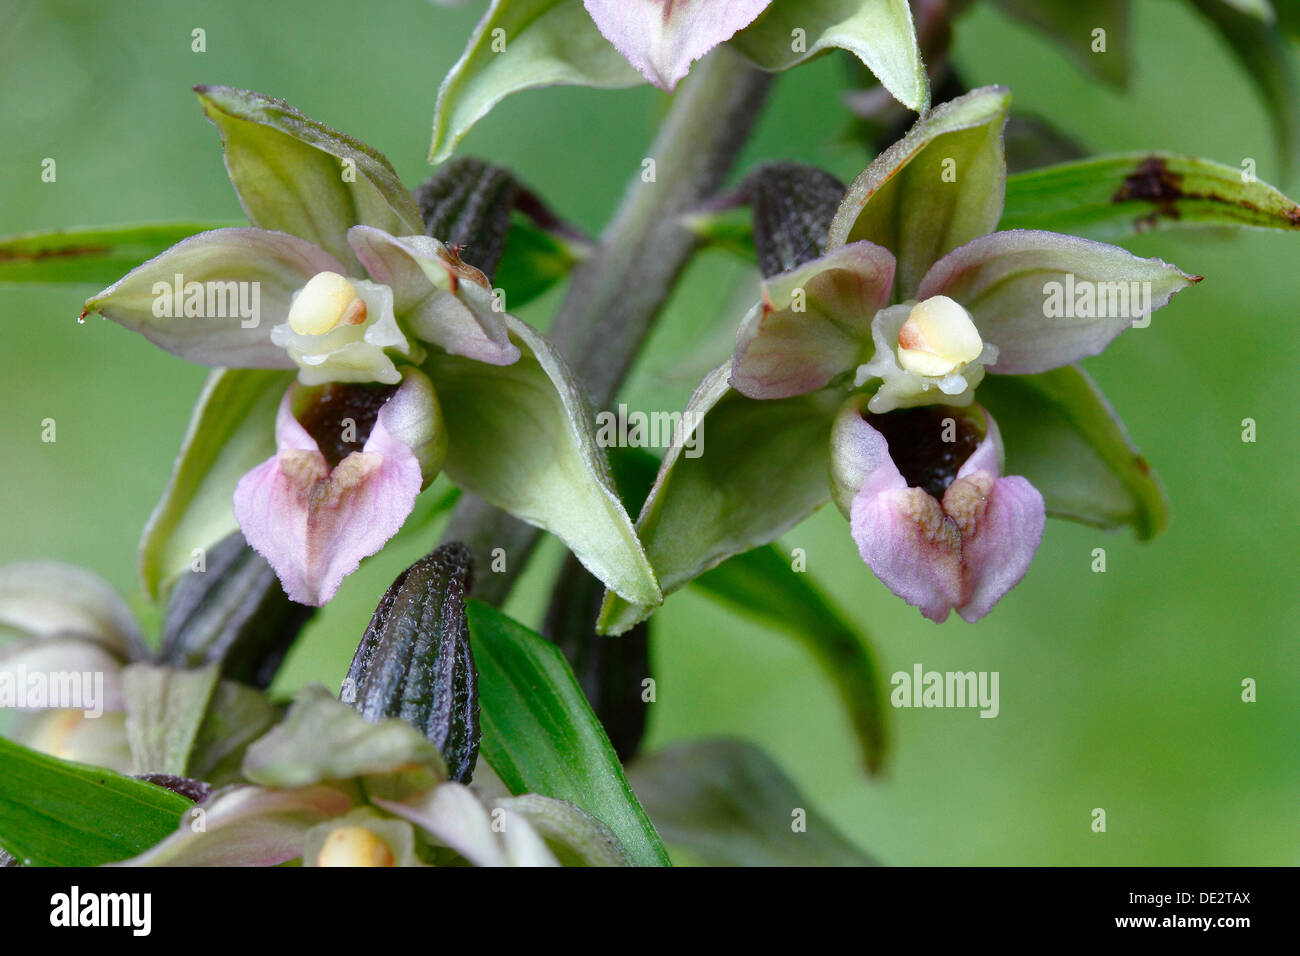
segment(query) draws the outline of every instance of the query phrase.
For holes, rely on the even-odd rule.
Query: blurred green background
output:
[[[763,745],[848,836],[891,864],[1293,864],[1300,860],[1300,658],[1295,627],[1300,604],[1300,497],[1294,492],[1300,449],[1291,377],[1300,366],[1298,236],[1164,233],[1131,242],[1133,252],[1164,257],[1207,280],[1088,365],[1165,481],[1174,507],[1172,528],[1152,544],[1053,521],[1029,577],[982,623],[933,625],[891,595],[860,565],[842,517],[829,506],[785,538],[807,551],[809,572],[872,634],[886,674],[922,663],[926,669],[1000,671],[1001,716],[987,721],[971,710],[893,710],[894,758],[883,779],[866,780],[828,684],[792,643],[689,592],[674,596],[656,619],[650,745],[706,734],[737,734]],[[385,152],[409,186],[423,179],[436,87],[458,54],[482,4],[451,10],[412,0],[365,5],[343,2],[20,2],[5,0],[1,30],[0,232],[160,219],[241,219],[215,136],[189,88],[198,82],[237,85],[276,95]],[[88,288],[0,288],[4,520],[0,527],[0,561],[49,556],[94,568],[145,608],[135,573],[135,542],[166,477],[204,373],[107,322],[75,323]],[[1019,108],[1045,114],[1093,151],[1163,148],[1238,163],[1253,156],[1261,179],[1278,183],[1275,143],[1251,85],[1224,45],[1179,1],[1135,3],[1128,93],[1099,87],[1041,38],[980,5],[960,23],[955,59],[970,84],[1007,83]],[[510,165],[574,222],[596,231],[639,164],[667,98],[647,87],[618,93],[555,88],[511,98],[472,132],[461,149]],[[633,407],[679,409],[701,373],[726,354],[754,277],[720,253],[697,260],[625,392]],[[818,163],[849,179],[870,159],[849,137],[840,98],[845,63],[830,56],[782,77],[744,162],[783,157]],[[377,597],[394,575],[437,540],[436,532],[390,549],[353,576],[295,649],[278,686],[340,681]],[[536,625],[545,573],[560,556],[552,541],[510,609]],[[522,313],[543,327],[557,298],[551,294]],[[1092,548],[1107,548],[1108,572],[1090,572]],[[42,158],[57,159],[57,183],[40,182]],[[1107,810],[1108,833],[1090,831],[1092,808]],[[1258,703],[1240,701],[1244,677],[1258,681]],[[57,443],[40,442],[42,419],[57,420]],[[1258,443],[1241,442],[1241,420],[1258,422]],[[190,52],[193,28],[206,29],[207,53]]]

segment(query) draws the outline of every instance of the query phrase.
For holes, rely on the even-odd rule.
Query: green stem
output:
[[[556,315],[549,336],[587,388],[597,409],[606,406],[617,393],[654,321],[695,249],[696,238],[680,224],[680,217],[720,189],[750,134],[772,79],[724,47],[699,62],[681,86],[646,158],[654,160],[652,179],[643,165],[603,234],[596,252],[575,270],[565,299]],[[490,603],[500,604],[526,563],[541,533],[468,494],[463,497],[452,516],[444,539],[468,543],[480,561],[475,593]],[[505,572],[490,573],[490,554],[493,548],[503,548],[508,559]]]

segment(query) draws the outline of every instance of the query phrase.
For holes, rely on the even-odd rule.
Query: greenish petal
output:
[[[472,126],[506,96],[526,89],[561,84],[572,84],[608,89],[636,86],[645,80],[599,31],[579,0],[494,0],[472,34],[461,57],[444,79],[438,94],[429,159],[432,164],[445,161]]]
[[[613,591],[639,603],[658,605],[662,597],[654,574],[610,477],[604,449],[597,442],[595,415],[581,387],[550,344],[530,327],[505,313],[511,339],[523,356],[511,365],[500,366],[435,351],[424,365],[437,389],[450,439],[445,469],[454,482],[500,508],[559,537],[597,578]]]

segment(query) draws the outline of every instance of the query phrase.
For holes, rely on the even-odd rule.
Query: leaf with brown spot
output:
[[[1102,240],[1120,239],[1153,229],[1184,227],[1242,227],[1289,231],[1300,230],[1300,205],[1264,181],[1243,182],[1243,169],[1208,160],[1166,153],[1132,153],[1105,155],[1016,174],[1008,178],[1005,210],[999,229],[1042,229]]]

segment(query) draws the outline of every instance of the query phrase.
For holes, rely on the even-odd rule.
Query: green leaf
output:
[[[916,123],[905,136],[875,159],[851,184],[829,231],[828,252],[853,241],[868,240],[893,252],[898,260],[897,290],[899,300],[911,297],[931,264],[954,249],[995,229],[1002,212],[1006,177],[1002,134],[1011,94],[1003,87],[984,87],[940,105]]]
[[[435,350],[424,365],[436,387],[450,439],[445,471],[458,484],[504,510],[559,537],[595,576],[617,593],[637,602],[658,605],[662,599],[654,574],[612,483],[604,453],[595,440],[595,416],[580,386],[548,341],[528,326],[506,314],[511,338],[523,354],[513,365],[496,366]]]
[[[1009,15],[1035,28],[1060,43],[1072,60],[1090,74],[1120,87],[1126,86],[1128,79],[1129,0],[1092,0],[1082,3],[1077,0],[995,0],[996,5]],[[1094,29],[1105,29],[1105,52],[1094,51]]]
[[[753,24],[739,32],[729,44],[762,68],[771,71],[790,69],[826,49],[841,48],[858,57],[897,100],[915,112],[924,112],[929,106],[929,85],[915,34],[908,0],[775,0]],[[797,35],[804,41],[799,50],[794,49]]]
[[[214,663],[199,669],[185,670],[140,663],[126,668],[123,675],[123,692],[126,714],[126,732],[131,751],[134,772],[188,776],[189,759],[218,679],[218,665]]]
[[[1274,25],[1258,15],[1258,11],[1243,12],[1241,3],[1224,0],[1189,0],[1193,5],[1221,34],[1256,86],[1271,117],[1278,142],[1279,156],[1285,181],[1291,181],[1300,171],[1300,87],[1293,58],[1293,50],[1286,38]]]
[[[0,737],[0,846],[21,862],[37,866],[96,866],[125,859],[146,850],[173,832],[192,802],[166,789],[100,768],[71,763],[36,753]]]
[[[240,224],[227,223],[167,222],[103,227],[83,227],[42,232],[32,232],[0,239],[0,283],[91,283],[101,288],[111,284],[143,262],[156,256],[183,239],[201,232]]]
[[[670,845],[684,849],[705,866],[871,866],[875,862],[843,837],[767,755],[753,745],[739,740],[713,739],[677,743],[636,762],[629,771],[633,784]],[[795,832],[791,824],[795,810],[806,811],[806,832]]]
[[[140,544],[140,568],[146,592],[157,601],[167,582],[191,564],[194,548],[206,549],[237,529],[231,503],[236,484],[245,473],[275,454],[274,422],[277,406],[296,374],[284,371],[216,369],[210,374],[197,401],[186,434],[167,485],[144,530]]]
[[[758,548],[732,558],[697,578],[692,584],[738,610],[770,624],[794,637],[814,658],[837,691],[852,723],[866,767],[873,773],[882,768],[887,752],[887,696],[874,655],[866,638],[835,609],[803,573],[795,572],[786,557],[774,546]]]
[[[1168,518],[1166,497],[1149,464],[1132,442],[1123,425],[1095,383],[1076,365],[1034,375],[989,375],[980,386],[978,396],[998,424],[1006,450],[1005,473],[1025,476],[1042,494],[1049,514],[1104,528],[1131,525],[1140,539],[1149,539],[1165,528]]]
[[[481,752],[513,795],[535,793],[570,802],[600,820],[620,841],[637,865],[670,865],[668,854],[627,781],[611,745],[557,647],[486,604],[472,599],[467,606],[475,659],[478,667],[482,731]]]
[[[1300,231],[1300,206],[1272,186],[1257,180],[1243,181],[1244,170],[1204,159],[1165,153],[1131,153],[1099,156],[1016,174],[1008,178],[1006,206],[1000,229],[1042,229],[1102,240],[1114,240],[1154,229],[1225,226]]]
[[[601,34],[579,0],[494,0],[468,40],[464,52],[443,81],[437,99],[429,161],[436,164],[445,161],[472,126],[506,96],[530,88],[560,84],[574,84],[607,89],[637,86],[645,80]]]
[[[789,399],[752,400],[729,388],[730,363],[710,372],[689,401],[683,418],[696,426],[683,432],[666,454],[654,488],[638,520],[638,531],[666,594],[732,556],[770,542],[829,500],[829,441],[832,421],[843,395],[828,389]],[[597,627],[603,633],[622,634],[655,610],[649,603],[633,603],[608,594]]]
[[[401,183],[387,158],[373,149],[306,116],[283,101],[253,92],[218,86],[195,87],[206,114],[221,133],[227,170],[250,222],[257,227],[286,232],[317,244],[342,262],[360,268],[346,237],[346,230],[357,223],[375,227],[396,236],[421,235],[425,229],[413,196]]]

